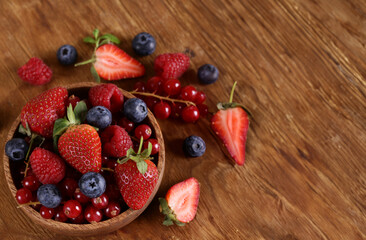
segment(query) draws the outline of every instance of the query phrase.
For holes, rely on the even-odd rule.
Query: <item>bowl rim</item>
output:
[[[158,181],[152,193],[144,206],[138,210],[129,209],[121,213],[116,217],[92,224],[82,224],[64,223],[56,221],[52,219],[46,219],[42,218],[38,211],[37,211],[30,206],[21,207],[24,213],[37,224],[39,224],[57,233],[72,236],[87,236],[112,232],[127,225],[139,216],[149,205],[155,196],[160,186],[164,174],[165,166],[165,148],[163,136],[159,125],[156,119],[150,110],[148,108],[148,118],[155,132],[156,139],[158,140],[160,147],[159,151],[157,167],[159,174]],[[14,183],[10,170],[9,158],[6,155],[4,150],[3,161],[4,172],[7,184],[12,196],[15,196],[17,190]],[[81,83],[71,84],[65,87],[68,91],[68,95],[70,90],[77,91],[78,89],[89,88],[99,85],[101,83],[86,82]],[[5,143],[13,138],[15,132],[20,124],[20,113],[8,132]],[[122,92],[125,98],[134,98],[135,96],[117,86]],[[18,206],[19,205],[15,198],[16,197],[12,197]]]

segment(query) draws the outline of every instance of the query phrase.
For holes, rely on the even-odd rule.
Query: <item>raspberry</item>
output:
[[[103,106],[105,107],[113,113],[115,113],[121,110],[123,106],[124,99],[122,91],[115,85],[113,84],[100,84],[100,85],[93,87],[89,90],[89,99],[90,103],[94,106]]]
[[[102,142],[103,150],[103,154],[110,157],[122,157],[126,155],[127,150],[133,146],[132,140],[131,139],[126,131],[121,127],[117,125],[112,125],[108,127],[100,134],[100,137]]]
[[[190,60],[188,56],[182,53],[168,53],[166,54],[162,54],[156,57],[155,61],[154,62],[154,69],[156,73],[156,75],[163,77],[164,79],[179,78],[189,67],[190,62],[188,61]]]
[[[33,57],[24,65],[18,69],[18,74],[20,78],[24,81],[34,85],[42,85],[47,83],[50,82],[52,75],[52,71],[41,59],[34,57]]]

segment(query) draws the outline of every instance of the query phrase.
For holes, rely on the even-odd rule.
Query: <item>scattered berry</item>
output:
[[[127,132],[131,132],[134,128],[134,123],[126,118],[127,117],[124,117],[120,119],[118,123],[118,125],[125,129]]]
[[[72,46],[67,44],[60,47],[57,52],[57,57],[59,61],[62,65],[71,65],[75,63],[78,55],[76,49]]]
[[[87,172],[80,178],[79,183],[79,187],[81,192],[86,196],[90,198],[94,198],[98,197],[104,193],[106,188],[106,182],[104,178],[101,174],[94,172]]]
[[[40,215],[45,219],[51,219],[55,214],[55,209],[53,208],[48,208],[44,206],[41,206],[40,211]]]
[[[58,186],[58,187],[60,191],[62,196],[66,196],[66,197],[70,198],[74,195],[75,191],[78,187],[78,183],[75,179],[71,178],[65,178]]]
[[[60,191],[57,189],[56,185],[50,184],[46,184],[40,186],[37,191],[37,197],[40,203],[44,206],[50,208],[54,208],[60,205],[62,199]]]
[[[133,87],[134,90],[140,92],[145,92],[147,88],[146,89],[146,84],[144,82],[140,81],[139,81],[135,83]]]
[[[190,157],[199,157],[203,155],[205,153],[206,149],[206,145],[204,141],[201,137],[193,135],[186,138],[183,143],[183,150],[186,155]]]
[[[103,129],[109,126],[112,122],[112,116],[111,112],[105,107],[103,106],[95,106],[88,111],[86,117],[87,123],[91,125],[100,129]]]
[[[100,135],[101,140],[103,148],[103,154],[110,157],[121,157],[125,156],[128,149],[132,147],[133,144],[131,139],[127,132],[121,127],[117,125],[112,125],[103,130],[103,131]]]
[[[197,104],[202,104],[206,99],[206,94],[202,91],[198,91],[194,101],[196,105]]]
[[[199,115],[203,117],[205,117],[208,113],[208,106],[205,104],[198,104],[196,105],[199,110]]]
[[[85,222],[85,219],[83,211],[80,215],[75,218],[70,218],[70,222],[74,224],[81,224]]]
[[[118,216],[121,210],[121,208],[119,204],[115,202],[110,202],[106,208],[105,208],[104,212],[107,217],[112,218]]]
[[[22,181],[22,186],[25,188],[30,190],[31,191],[35,191],[39,188],[40,184],[39,180],[37,179],[35,175],[29,175],[25,177]]]
[[[181,90],[181,84],[179,80],[177,79],[170,79],[163,83],[163,89],[166,94],[174,96],[179,94]]]
[[[156,73],[157,76],[161,76],[165,79],[178,78],[189,68],[189,57],[186,55],[182,53],[169,53],[165,54],[162,54],[156,57],[154,63],[154,69]]]
[[[158,76],[156,76],[149,79],[146,84],[146,87],[149,92],[155,93],[159,95],[163,93],[163,85],[164,79]]]
[[[6,143],[5,150],[6,155],[11,159],[11,160],[16,161],[24,160],[25,157],[29,147],[27,142],[24,139],[20,138],[13,138]]]
[[[178,102],[174,103],[169,104],[171,105],[171,112],[170,117],[174,118],[175,119],[179,119],[181,117],[181,113],[184,108],[186,105],[186,104]]]
[[[102,211],[96,208],[92,205],[88,205],[84,212],[84,216],[86,220],[90,223],[100,222],[102,219]]]
[[[75,200],[76,200],[82,204],[88,203],[90,200],[90,198],[84,195],[80,190],[80,188],[76,188],[76,189],[73,196]]]
[[[26,64],[19,68],[17,72],[20,78],[24,81],[34,85],[42,85],[47,83],[51,81],[52,73],[52,71],[41,59],[34,57],[30,59],[29,60]]]
[[[147,107],[144,101],[138,98],[130,98],[132,99],[128,99],[124,104],[124,115],[131,121],[135,123],[139,123],[143,121],[146,117],[148,112]]]
[[[155,117],[156,117],[160,119],[167,119],[169,116],[171,112],[171,109],[169,104],[165,102],[162,101],[158,103],[154,106],[154,112],[153,110]]]
[[[55,209],[55,213],[54,217],[55,221],[62,222],[66,222],[68,219],[68,217],[64,214],[63,209],[63,208],[64,207],[60,206]]]
[[[213,65],[209,64],[204,64],[206,65],[202,65],[198,70],[198,73],[197,73],[199,81],[204,84],[212,84],[212,83],[216,82],[219,76],[219,72],[217,68]]]
[[[101,196],[94,198],[93,197],[91,201],[93,205],[93,206],[98,209],[103,209],[107,207],[109,203],[109,199],[107,195],[105,194],[107,193],[103,193]]]
[[[150,110],[153,110],[155,105],[160,101],[160,100],[154,97],[152,97],[148,96],[150,97],[145,97],[144,100],[147,106]]]
[[[151,155],[154,155],[158,153],[160,149],[160,146],[157,140],[152,138],[151,138],[147,140],[146,140],[143,145],[143,149],[147,149],[148,148],[148,144],[151,143],[152,145],[152,150]]]
[[[156,42],[154,38],[151,34],[144,32],[137,34],[134,38],[132,42],[132,47],[136,54],[140,55],[141,56],[146,56],[152,54],[155,50],[156,46]]]
[[[76,200],[69,200],[64,203],[63,210],[64,214],[69,218],[75,218],[79,216],[81,214],[82,210],[81,204]]]
[[[149,126],[145,124],[140,124],[142,125],[137,126],[134,132],[137,139],[141,139],[142,136],[143,138],[143,140],[148,140],[146,139],[150,138],[150,137],[152,133],[152,131],[150,127],[151,126]]]
[[[199,118],[200,115],[199,112],[198,108],[195,106],[186,106],[182,111],[181,115],[183,120],[188,123],[192,123],[196,122]]]
[[[183,100],[195,102],[196,97],[198,92],[197,91],[195,87],[193,86],[188,85],[188,86],[183,87],[181,91],[181,95],[180,95]]]
[[[25,188],[20,188],[22,189],[18,189],[16,193],[16,199],[19,204],[24,204],[29,202],[32,201],[33,195],[32,197],[32,193],[29,189]]]
[[[100,84],[89,89],[89,100],[93,107],[94,106],[103,106],[105,107],[113,113],[115,113],[121,110],[123,106],[124,101],[124,97],[122,92],[116,85],[112,84]]]

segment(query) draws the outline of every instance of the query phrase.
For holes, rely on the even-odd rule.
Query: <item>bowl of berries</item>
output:
[[[57,87],[46,91],[29,101],[24,107],[12,126],[7,137],[3,161],[5,177],[11,193],[18,205],[19,211],[23,211],[32,221],[56,233],[77,236],[104,234],[125,226],[138,217],[147,207],[154,197],[160,185],[163,176],[165,163],[165,153],[163,137],[158,123],[143,101],[113,84],[82,83],[65,87]]]

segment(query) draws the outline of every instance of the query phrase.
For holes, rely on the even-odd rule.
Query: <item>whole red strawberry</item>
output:
[[[24,81],[34,85],[42,85],[47,83],[50,82],[52,75],[52,71],[41,59],[35,57],[31,58],[30,58],[28,62],[24,65],[18,69],[18,74],[20,78]]]
[[[65,162],[61,157],[56,154],[52,152],[39,147],[36,147],[33,151],[29,159],[33,172],[42,184],[56,184],[60,182],[64,178],[65,174]]]
[[[157,168],[155,164],[149,160],[152,147],[150,143],[149,149],[144,150],[140,155],[143,139],[141,139],[139,150],[136,154],[132,148],[128,151],[126,158],[118,162],[120,163],[115,169],[115,178],[121,194],[124,200],[129,207],[135,210],[142,209],[150,197],[158,181],[159,175]]]
[[[47,138],[52,137],[53,128],[56,120],[65,116],[65,102],[68,97],[68,92],[66,88],[60,87],[55,88],[51,89],[44,92],[38,96],[30,100],[23,108],[21,112],[21,122],[24,128],[26,128],[28,123],[28,125],[31,131],[40,135]]]
[[[182,53],[165,53],[167,54],[162,54],[156,57],[154,63],[154,69],[156,73],[157,76],[161,76],[165,79],[178,78],[188,69],[190,64],[190,60],[188,56]]]
[[[126,130],[121,127],[117,125],[112,125],[103,130],[103,131],[100,135],[103,148],[103,154],[109,157],[122,157],[126,156],[127,150],[131,148],[133,145],[132,141]]]
[[[66,132],[62,134],[58,141],[58,149],[61,156],[73,167],[79,171],[83,174],[89,172],[99,172],[101,169],[101,142],[99,136],[97,132],[92,126],[85,124],[75,125],[69,127]]]
[[[110,110],[113,113],[117,112],[121,110],[123,106],[124,98],[122,91],[116,85],[112,84],[100,84],[91,88],[90,89],[88,94],[90,103],[94,106],[103,106]]]

